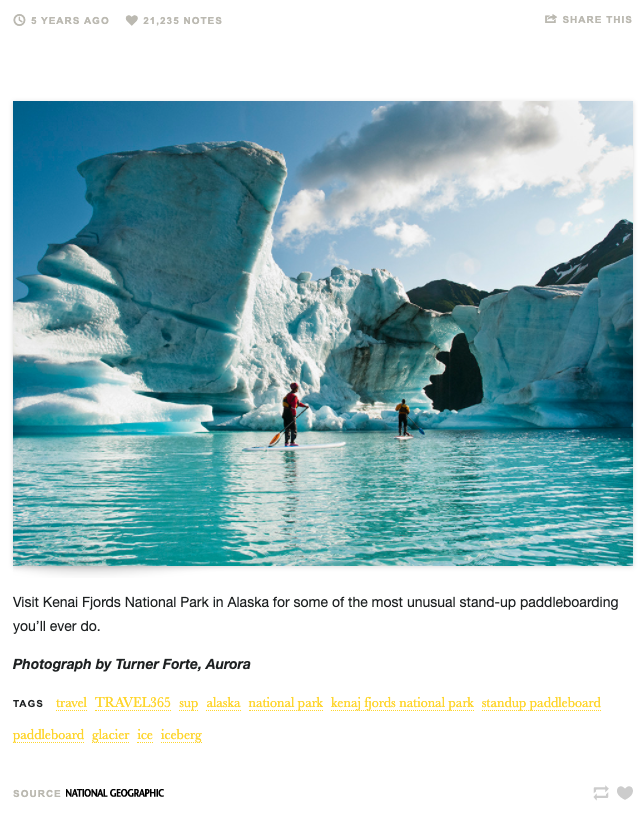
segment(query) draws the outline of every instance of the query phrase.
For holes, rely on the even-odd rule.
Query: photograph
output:
[[[14,101],[14,525],[14,566],[629,566],[633,565],[633,104],[629,101],[138,101]]]

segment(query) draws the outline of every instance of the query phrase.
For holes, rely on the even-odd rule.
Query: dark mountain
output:
[[[411,290],[407,292],[410,302],[428,310],[433,310],[445,313],[451,312],[456,305],[469,305],[478,306],[482,299],[493,294],[499,293],[503,290],[496,289],[492,292],[481,291],[464,284],[457,283],[443,279],[430,282],[423,286]]]
[[[598,275],[599,271],[604,267],[633,254],[633,223],[627,220],[622,220],[615,225],[604,239],[583,255],[572,259],[548,270],[539,281],[536,286],[560,285],[583,283],[587,283]]]

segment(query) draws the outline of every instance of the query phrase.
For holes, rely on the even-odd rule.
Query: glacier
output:
[[[465,334],[480,368],[483,382],[483,403],[439,419],[443,428],[512,426],[557,428],[632,427],[633,376],[633,255],[600,269],[597,277],[586,284],[542,287],[520,286],[482,300],[479,307],[455,306],[452,316]]]
[[[302,430],[385,431],[398,426],[393,404],[404,396],[412,408],[411,419],[423,429],[626,427],[632,424],[633,256],[604,267],[588,284],[521,286],[484,298],[478,307],[457,305],[449,315],[412,305],[400,282],[386,270],[375,268],[368,274],[339,265],[325,279],[314,280],[308,271],[290,279],[272,258],[272,224],[287,173],[283,155],[249,142],[208,142],[102,156],[79,165],[92,209],[91,221],[70,241],[50,245],[35,274],[21,278],[30,292],[14,305],[14,425],[16,433],[194,432],[200,430],[275,430],[281,428],[281,399],[292,379],[301,382],[303,399],[312,407],[298,421]],[[482,372],[483,402],[458,412],[433,410],[422,388],[445,368],[435,357],[463,332]]]
[[[462,330],[450,315],[425,310],[410,303],[401,283],[383,268],[367,274],[338,265],[327,278],[313,281],[308,271],[289,279],[272,258],[272,223],[287,173],[282,155],[249,142],[210,142],[107,155],[86,161],[77,168],[87,184],[86,198],[93,208],[90,223],[65,244],[51,244],[38,266],[39,274],[22,277],[30,292],[14,305],[14,426],[16,433],[79,432],[168,432],[218,429],[274,427],[288,383],[297,379],[312,410],[302,420],[302,426],[329,429],[381,429],[387,426],[387,406],[404,395],[418,413],[429,404],[421,388],[444,367],[435,357]]]

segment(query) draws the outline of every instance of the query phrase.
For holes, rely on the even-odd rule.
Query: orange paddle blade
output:
[[[272,446],[279,440],[281,433],[276,434],[269,443],[268,446]]]

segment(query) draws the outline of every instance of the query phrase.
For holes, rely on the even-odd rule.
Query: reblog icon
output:
[[[548,23],[556,23],[556,15],[552,14],[554,15],[545,15],[545,22]]]

